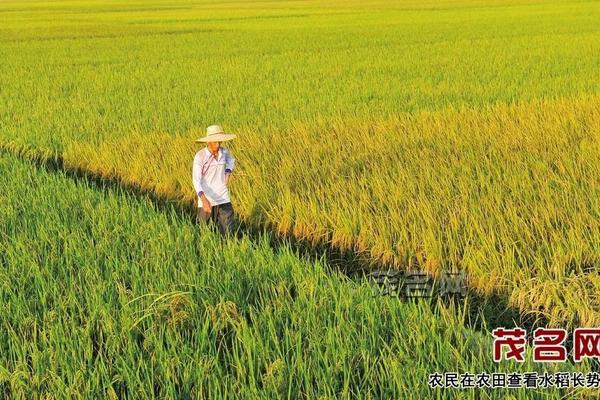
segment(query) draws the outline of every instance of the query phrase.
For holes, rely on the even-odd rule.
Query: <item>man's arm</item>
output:
[[[200,198],[202,202],[202,207],[205,211],[210,212],[211,206],[206,197],[203,189],[201,185],[203,158],[200,152],[194,157],[192,175],[192,179],[193,185],[197,194]]]
[[[226,183],[228,182],[229,176],[232,172],[236,160],[235,159],[231,154],[229,150],[228,149],[225,153],[225,162],[226,170],[225,168]]]
[[[202,163],[201,156],[199,153],[195,155],[193,163],[192,178],[193,185],[196,192],[199,197],[203,194],[203,189],[201,183],[201,173]]]

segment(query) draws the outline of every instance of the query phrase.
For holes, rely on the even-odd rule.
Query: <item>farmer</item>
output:
[[[231,154],[227,148],[220,146],[221,142],[227,141],[237,137],[233,134],[225,133],[220,125],[212,125],[207,127],[205,136],[195,141],[206,143],[206,147],[196,153],[193,161],[192,180],[198,199],[197,217],[199,223],[209,223],[209,220],[216,224],[222,235],[231,234],[234,228],[234,211],[231,203],[227,184],[235,162],[235,158]]]

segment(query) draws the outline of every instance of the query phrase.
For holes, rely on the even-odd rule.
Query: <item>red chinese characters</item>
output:
[[[575,362],[579,362],[583,357],[596,358],[600,358],[600,328],[575,328],[573,336],[573,358]]]
[[[534,349],[533,360],[536,362],[562,362],[566,361],[567,350],[562,343],[566,340],[567,331],[563,329],[557,329],[537,328],[534,332],[534,336],[533,345]]]
[[[565,362],[567,357],[567,350],[564,345],[567,335],[567,330],[558,328],[537,328],[533,333],[533,362]],[[526,330],[519,327],[511,329],[501,327],[493,330],[493,362],[499,362],[503,359],[523,362],[526,343]],[[585,358],[593,358],[600,359],[600,328],[576,328],[573,333],[573,361],[578,362]]]
[[[513,329],[497,328],[492,332],[494,336],[494,343],[493,358],[495,362],[499,362],[503,357],[507,360],[512,359],[519,362],[524,362],[524,355],[526,339],[526,331],[518,327]],[[508,350],[504,356],[502,351],[504,346],[508,347]]]

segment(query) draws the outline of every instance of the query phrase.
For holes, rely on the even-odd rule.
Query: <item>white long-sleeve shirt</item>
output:
[[[192,179],[193,185],[197,194],[203,192],[207,198],[211,206],[230,202],[230,198],[228,188],[225,182],[225,175],[233,170],[235,159],[231,154],[227,148],[220,147],[216,159],[210,152],[207,147],[205,147],[196,153],[193,162]],[[202,207],[202,202],[201,197],[198,197],[198,207]]]

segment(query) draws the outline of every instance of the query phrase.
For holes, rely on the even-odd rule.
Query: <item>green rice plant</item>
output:
[[[252,224],[271,227],[277,233],[354,251],[370,263],[388,263],[405,268],[417,265],[436,274],[445,269],[466,269],[473,288],[482,294],[500,293],[521,310],[545,315],[552,325],[598,325],[598,270],[600,205],[598,65],[600,50],[598,2],[463,1],[423,2],[412,1],[233,3],[176,1],[77,3],[2,2],[3,27],[0,33],[2,88],[0,95],[0,147],[34,158],[62,157],[69,166],[119,178],[177,200],[194,202],[189,178],[195,138],[206,125],[217,122],[240,135],[231,146],[240,161],[231,186],[241,217]]]
[[[241,219],[252,225],[268,227],[274,233],[357,253],[366,264],[425,269],[435,274],[448,269],[465,269],[471,288],[481,296],[499,295],[524,313],[544,317],[549,325],[568,328],[599,325],[600,184],[599,3],[588,1],[380,1],[222,2],[208,1],[117,1],[2,2],[0,36],[0,149],[34,160],[44,160],[119,180],[191,206],[194,201],[190,178],[195,139],[208,124],[219,123],[239,135],[230,145],[239,162],[232,180],[232,197]],[[252,241],[223,245],[209,234],[202,234],[175,213],[149,212],[155,205],[111,191],[64,189],[65,179],[28,173],[15,158],[4,155],[1,196],[3,299],[9,306],[3,316],[2,392],[28,398],[44,391],[58,397],[149,397],[222,396],[271,397],[285,388],[287,397],[349,397],[360,389],[394,397],[433,397],[423,386],[427,371],[495,367],[466,351],[462,339],[447,339],[464,321],[451,320],[434,341],[424,328],[407,341],[416,326],[431,326],[438,317],[387,303],[385,315],[420,314],[401,327],[373,321],[357,334],[358,321],[380,315],[381,300],[369,305],[369,316],[353,314],[358,288],[322,274],[315,277],[293,254],[275,255],[265,242],[256,250]],[[193,272],[200,254],[188,244],[201,242],[209,275]],[[394,330],[406,332],[402,343],[382,345],[382,340]],[[316,338],[322,343],[305,355],[302,345]],[[311,294],[302,310],[298,285]],[[258,329],[249,317],[251,308],[266,327]],[[349,332],[357,342],[345,345],[340,332]],[[222,277],[222,264],[239,272]],[[417,371],[412,382],[401,371]],[[279,319],[261,319],[263,310]],[[317,296],[330,281],[326,298]],[[509,397],[511,393],[495,392],[491,396]],[[300,321],[312,327],[299,332]],[[335,311],[320,318],[322,308]],[[360,348],[366,334],[371,343]],[[139,354],[155,357],[138,361]]]
[[[60,171],[47,171],[7,154],[0,156],[0,210],[0,300],[4,306],[0,310],[0,395],[7,398],[308,398],[483,398],[559,398],[565,395],[594,395],[592,390],[567,391],[554,389],[520,390],[431,390],[427,383],[428,374],[438,371],[479,372],[516,371],[590,371],[590,364],[532,364],[529,350],[526,363],[492,363],[490,335],[469,328],[465,308],[373,296],[367,282],[350,280],[327,270],[327,265],[301,259],[285,244],[279,248],[270,247],[268,236],[223,240],[205,227],[196,225],[174,208],[160,210],[148,199],[115,189],[101,188],[86,179],[74,180]]]
[[[514,105],[497,105],[487,110],[462,109],[431,113],[405,114],[373,126],[357,120],[350,123],[338,122],[331,126],[298,126],[289,136],[265,135],[258,131],[251,132],[230,145],[240,161],[231,182],[233,198],[240,217],[249,224],[270,226],[277,233],[356,252],[367,263],[390,263],[399,268],[423,268],[436,275],[444,270],[465,269],[471,287],[482,295],[500,294],[525,313],[533,312],[545,317],[553,325],[595,325],[599,320],[597,264],[600,252],[599,225],[600,140],[600,109],[597,97],[582,98]],[[152,135],[134,134],[118,140],[94,144],[75,144],[64,150],[65,164],[108,176],[116,176],[128,184],[140,186],[177,201],[194,204],[190,181],[189,162],[196,148],[190,135],[172,139],[168,134]],[[312,161],[297,159],[297,149],[310,149]],[[369,141],[353,138],[370,129]],[[28,155],[16,145],[8,149]],[[263,152],[271,144],[277,151]]]

